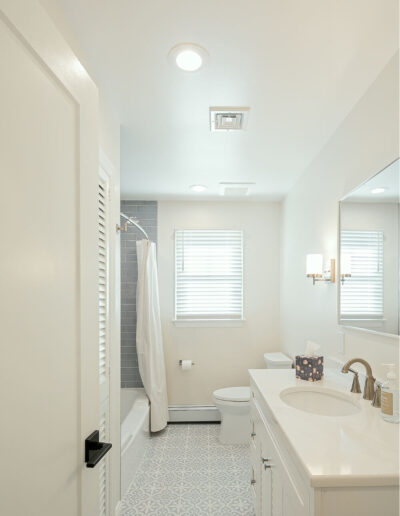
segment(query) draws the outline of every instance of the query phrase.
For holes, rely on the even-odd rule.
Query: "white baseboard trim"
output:
[[[212,422],[216,421],[216,422],[220,421],[220,414],[217,408],[213,405],[209,406],[173,405],[175,406],[169,406],[169,422],[205,422],[209,421]]]
[[[121,516],[121,512],[122,506],[121,501],[119,501],[116,506],[114,514],[116,515],[114,516]]]

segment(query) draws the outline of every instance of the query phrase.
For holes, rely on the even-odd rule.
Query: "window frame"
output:
[[[244,233],[242,229],[224,228],[186,228],[182,229],[175,229],[174,236],[174,315],[173,322],[175,326],[180,327],[238,327],[243,326],[245,322],[244,311]],[[177,313],[178,288],[177,287],[178,272],[177,247],[177,238],[178,232],[182,232],[184,231],[234,231],[240,233],[241,259],[241,279],[240,283],[241,289],[241,295],[240,299],[241,303],[241,316],[236,318],[222,317],[186,318],[180,318]]]

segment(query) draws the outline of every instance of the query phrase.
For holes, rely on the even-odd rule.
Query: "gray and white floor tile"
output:
[[[127,494],[122,501],[122,516],[255,516],[249,483],[250,462],[249,457],[249,447],[244,445],[221,445],[218,441],[219,426],[214,424],[180,424],[168,426],[166,430],[149,440],[142,460]]]

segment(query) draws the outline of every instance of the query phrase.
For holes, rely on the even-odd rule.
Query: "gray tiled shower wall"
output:
[[[136,347],[136,300],[137,266],[136,241],[144,238],[141,232],[133,226],[129,225],[127,233],[121,231],[121,387],[143,387],[138,368],[138,363]],[[153,242],[157,243],[157,201],[130,201],[121,201],[121,212],[138,220],[141,225],[146,231]]]

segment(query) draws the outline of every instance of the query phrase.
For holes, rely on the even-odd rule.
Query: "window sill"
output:
[[[353,316],[345,316],[341,317],[341,320],[350,320],[354,321],[355,320],[360,321],[358,320],[371,321],[383,321],[387,320],[383,317],[385,316],[364,316],[364,317],[360,315],[360,316],[355,315]]]
[[[245,319],[238,319],[234,320],[230,319],[193,319],[193,320],[190,319],[186,320],[172,320],[173,324],[177,327],[242,327],[245,323]]]
[[[373,319],[350,318],[346,319],[340,319],[339,324],[345,327],[349,327],[369,329],[373,330],[374,329],[379,329],[385,326],[386,319]]]

